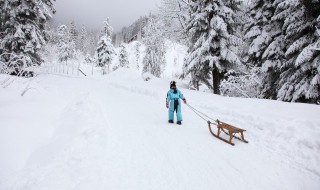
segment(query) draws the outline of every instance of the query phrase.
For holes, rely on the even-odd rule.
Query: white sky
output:
[[[57,24],[66,24],[74,20],[78,25],[85,24],[87,28],[102,28],[102,24],[104,20],[108,17],[110,18],[110,22],[115,32],[120,31],[123,26],[129,26],[132,22],[136,20],[141,16],[148,15],[150,11],[156,10],[158,5],[160,4],[160,0],[56,0],[55,5],[56,13],[53,17]]]

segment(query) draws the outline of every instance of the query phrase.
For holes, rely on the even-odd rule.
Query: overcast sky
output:
[[[160,4],[160,0],[58,0],[54,3],[55,5],[56,13],[54,17],[56,24],[66,24],[74,20],[78,25],[85,24],[87,28],[102,28],[103,21],[108,17],[110,18],[110,22],[115,32],[120,31],[122,27],[130,25],[133,21],[137,20],[141,16],[148,15],[150,11],[156,10],[158,5]]]

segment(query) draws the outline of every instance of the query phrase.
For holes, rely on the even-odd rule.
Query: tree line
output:
[[[251,0],[250,3],[239,0],[162,0],[162,15],[168,20],[175,20],[174,27],[168,28],[176,39],[187,39],[186,43],[189,48],[185,61],[183,78],[189,78],[191,86],[197,89],[203,85],[207,86],[213,93],[231,96],[240,96],[281,100],[284,101],[320,103],[320,52],[316,49],[320,47],[320,36],[316,29],[320,27],[320,2],[309,0]]]
[[[127,43],[133,40],[138,40],[145,45],[145,55],[143,59],[143,68],[139,68],[138,61],[140,57],[139,47],[141,43],[137,43],[136,53],[137,61],[137,68],[154,75],[160,77],[166,65],[165,56],[165,38],[184,44],[188,47],[188,52],[184,62],[182,78],[190,82],[190,87],[199,90],[204,86],[216,94],[244,97],[274,99],[292,102],[320,103],[320,36],[316,29],[320,27],[320,2],[312,0],[252,0],[248,3],[241,0],[162,0],[157,12],[140,18],[130,26],[124,28],[118,33],[114,33],[108,19],[104,23],[103,30],[89,33],[83,25],[79,30],[74,22],[59,26],[56,31],[49,29],[47,24],[55,11],[51,0],[43,0],[17,1],[1,0],[0,5],[0,73],[5,73],[23,76],[33,75],[23,68],[40,65],[43,61],[42,52],[44,46],[49,43],[54,45],[58,54],[59,61],[65,63],[79,52],[87,55],[86,60],[102,68],[103,74],[128,64],[126,46],[123,42]],[[113,68],[109,68],[115,53],[115,46],[121,46],[121,63]]]

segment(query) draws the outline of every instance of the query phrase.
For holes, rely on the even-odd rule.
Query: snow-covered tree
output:
[[[157,77],[160,77],[163,71],[166,64],[165,57],[165,43],[164,39],[161,34],[161,28],[163,23],[162,22],[158,20],[158,21],[151,17],[148,22],[144,29],[145,37],[143,40],[145,45],[146,45],[145,56],[143,60],[143,73],[148,72],[152,74]]]
[[[76,44],[77,43],[78,35],[79,32],[78,31],[76,25],[74,21],[70,21],[72,22],[70,23],[68,29],[69,27],[69,35],[70,41],[71,41]]]
[[[148,18],[147,16],[143,16],[138,19],[139,20],[134,21],[131,25],[127,27],[123,27],[121,31],[115,35],[116,39],[114,40],[117,42],[115,43],[120,45],[122,42],[128,43],[134,40],[140,40],[143,34],[142,35],[142,30],[147,23],[148,22]]]
[[[109,19],[108,17],[106,21],[104,21],[104,27],[102,32],[102,36],[99,41],[98,44],[97,51],[96,49],[97,57],[97,66],[102,67],[103,74],[105,74],[110,71],[110,65],[113,58],[114,53],[115,55],[114,45],[113,47],[111,38],[113,29],[110,25],[109,23]]]
[[[128,51],[127,53],[126,47],[124,43],[122,43],[119,48],[120,48],[119,57],[119,64],[114,67],[113,70],[116,70],[121,67],[128,68],[129,68]]]
[[[320,39],[320,29],[317,28],[317,30],[318,42]],[[320,47],[313,47],[313,49],[320,51]],[[317,20],[319,24],[317,25],[320,25],[320,15]]]
[[[11,68],[11,74],[19,75],[24,73],[24,68],[34,65],[39,65],[43,62],[39,52],[40,50],[46,42],[45,30],[46,24],[50,17],[50,11],[55,12],[53,7],[52,0],[34,0],[22,1],[0,0],[0,58],[1,62]]]
[[[309,102],[314,103],[320,100],[320,91],[319,86],[320,82],[319,77],[320,51],[315,50],[314,48],[320,46],[320,42],[316,30],[317,18],[319,18],[320,12],[320,1],[296,0],[284,0],[278,4],[275,16],[274,15],[273,20],[282,22],[282,32],[284,35],[284,39],[282,42],[286,47],[285,55],[286,59],[282,64],[276,65],[281,71],[280,77],[277,83],[278,87],[277,99],[285,101],[290,101]]]
[[[136,67],[138,71],[140,68],[140,56],[141,52],[140,51],[141,43],[137,41],[135,47],[135,51],[136,63]]]
[[[72,58],[74,57],[75,51],[75,44],[73,40],[71,38],[69,34],[70,34],[67,26],[65,25],[61,25],[58,29],[58,41],[57,46],[59,61],[67,64],[67,61]]]
[[[281,22],[271,20],[275,13],[276,8],[279,1],[259,0],[252,0],[248,7],[247,12],[249,19],[244,28],[245,36],[245,40],[248,45],[245,57],[244,62],[247,66],[254,66],[260,68],[256,74],[261,78],[262,85],[258,85],[256,90],[261,92],[259,97],[266,98],[270,98],[275,99],[277,94],[277,86],[275,84],[279,77],[279,67],[276,67],[276,65],[280,65],[284,60],[284,49],[285,47],[283,43],[285,37],[282,35]]]
[[[86,50],[86,41],[88,33],[87,35],[86,27],[83,24],[81,28],[81,30],[80,28],[78,43],[77,43],[79,48],[81,51],[82,52],[85,54],[87,53]]]
[[[128,54],[125,44],[121,44],[120,47],[119,59],[120,67],[124,67],[128,68],[129,66]]]
[[[272,1],[266,0],[252,0],[249,5],[247,13],[250,17],[249,21],[245,27],[245,39],[249,45],[248,52],[248,58],[247,63],[253,64],[257,66],[262,66],[263,62],[262,56],[270,44],[273,40],[275,38],[281,34],[280,24],[276,24],[270,19],[273,17],[276,7],[274,7]]]
[[[258,88],[262,86],[262,82],[260,76],[259,78],[260,68],[256,66],[252,66],[248,68],[250,69],[246,69],[243,71],[235,71],[231,70],[226,73],[226,78],[222,81],[220,86],[221,92],[222,95],[235,97],[239,97],[254,98],[259,97],[259,92]]]
[[[86,54],[84,60],[86,64],[91,65],[92,65],[92,64],[94,61],[94,59],[88,54]]]
[[[89,30],[88,29],[87,34],[85,45],[86,51],[92,55],[96,54],[97,44],[100,39],[101,33],[101,31],[97,30]]]
[[[164,23],[165,23],[165,27],[163,29],[166,36],[166,38],[173,40],[178,41],[184,44],[187,44],[188,40],[188,34],[186,29],[187,27],[187,23],[189,19],[190,15],[190,13],[188,10],[188,4],[190,0],[161,0],[161,4],[159,8],[160,16]]]
[[[188,54],[185,61],[184,68],[184,77],[189,74],[191,74],[192,80],[191,79],[192,85],[202,83],[208,86],[216,94],[220,94],[220,88],[219,90],[220,82],[225,78],[224,74],[231,69],[241,65],[241,62],[237,54],[236,47],[242,43],[241,37],[237,36],[237,24],[235,9],[239,6],[241,1],[233,0],[205,0],[201,1],[193,0],[189,3],[190,19],[187,26],[187,30],[191,37],[191,46],[189,47]]]

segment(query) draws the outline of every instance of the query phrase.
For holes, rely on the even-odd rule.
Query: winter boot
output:
[[[182,124],[181,121],[177,121],[177,124],[180,125]]]
[[[173,120],[169,120],[168,122],[170,123],[174,123]]]

